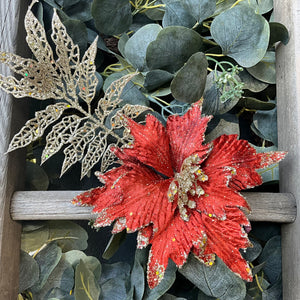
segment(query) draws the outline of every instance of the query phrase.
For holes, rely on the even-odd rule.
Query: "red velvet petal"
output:
[[[139,164],[134,167],[125,165],[106,173],[104,177],[106,183],[105,188],[97,189],[97,193],[93,193],[93,199],[85,197],[81,203],[88,202],[94,204],[94,212],[99,214],[93,226],[103,227],[110,224],[115,220],[121,218],[121,222],[126,222],[126,227],[129,232],[133,232],[149,224],[153,224],[155,230],[163,230],[173,216],[177,204],[169,202],[167,196],[167,192],[172,179],[165,180],[151,169],[143,165]],[[125,227],[124,223],[120,230]]]
[[[209,180],[201,185],[205,192],[205,194],[196,199],[197,209],[202,212],[209,216],[217,217],[218,219],[222,219],[226,218],[226,208],[231,207],[238,207],[238,208],[242,207],[249,211],[250,211],[250,207],[246,200],[244,199],[242,195],[226,186],[224,182],[220,181],[214,181],[209,179]],[[224,177],[220,176],[215,179],[221,179]]]
[[[212,142],[214,146],[209,156],[202,166],[205,173],[209,178],[209,181],[218,181],[218,178],[227,167],[233,168],[236,174],[232,174],[232,176],[228,183],[229,186],[235,190],[240,190],[249,188],[260,185],[262,183],[261,176],[255,171],[261,166],[261,155],[257,155],[255,149],[251,147],[247,141],[243,140],[237,140],[237,135],[223,135]]]
[[[203,226],[201,222],[200,214],[195,211],[192,213],[188,222],[182,220],[177,210],[174,218],[168,227],[159,234],[154,234],[153,238],[149,240],[152,246],[149,256],[148,269],[147,274],[149,287],[153,288],[158,285],[163,278],[165,270],[167,266],[169,258],[175,262],[177,266],[182,266],[185,262],[192,247],[194,246],[199,248],[204,246],[206,239]]]
[[[203,224],[205,225],[207,237],[207,246],[205,249],[204,254],[208,254],[211,252],[215,253],[231,270],[239,275],[243,280],[252,281],[252,275],[248,263],[244,260],[239,251],[239,249],[243,249],[248,247],[251,245],[246,234],[240,224],[244,225],[249,224],[249,222],[242,212],[236,208],[230,208],[226,213],[227,219],[223,221],[203,215],[202,216]]]
[[[169,138],[163,125],[152,115],[148,115],[146,119],[146,125],[141,125],[130,119],[128,119],[128,123],[130,130],[130,132],[134,138],[134,143],[132,148],[126,148],[122,151],[130,156],[135,157],[141,162],[152,167],[159,172],[169,177],[173,177],[174,173],[173,172],[171,159],[170,154]]]
[[[169,117],[167,121],[167,132],[169,136],[170,140],[171,151],[173,160],[173,166],[176,172],[180,172],[181,166],[184,160],[191,155],[196,152],[199,154],[199,157],[205,156],[210,149],[210,145],[201,145],[204,141],[204,134],[206,130],[207,124],[210,120],[212,116],[201,117],[201,106],[199,103],[195,103],[192,107],[186,114],[182,116],[178,116],[174,115]]]

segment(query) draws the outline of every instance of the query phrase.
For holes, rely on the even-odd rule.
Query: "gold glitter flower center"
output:
[[[181,218],[186,221],[188,221],[189,217],[187,213],[187,207],[192,209],[196,207],[196,203],[194,200],[190,200],[191,196],[200,196],[205,194],[203,189],[200,184],[200,183],[208,180],[208,177],[203,171],[200,167],[200,157],[196,154],[190,156],[185,159],[182,165],[179,173],[175,173],[174,178],[169,187],[168,192],[168,199],[172,203],[177,195],[177,203]]]

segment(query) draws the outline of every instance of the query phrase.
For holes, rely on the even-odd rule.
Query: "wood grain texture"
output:
[[[75,206],[70,202],[74,197],[83,191],[20,191],[14,193],[11,206],[11,214],[13,219],[18,220],[33,220],[66,219],[74,220],[83,219],[93,219],[95,216],[91,214],[92,208],[90,207],[81,207]],[[255,221],[265,221],[285,223],[292,222],[295,220],[296,212],[295,200],[291,194],[267,193],[243,193],[252,208],[252,212],[249,216],[250,220]]]
[[[280,44],[277,48],[276,54],[277,64],[276,68],[277,76],[277,90],[278,122],[279,148],[286,150],[290,153],[281,164],[280,169],[280,190],[283,192],[291,192],[297,200],[298,214],[300,207],[300,108],[300,0],[281,1],[274,1],[275,9],[275,20],[282,23],[288,28],[290,35],[290,40],[287,46]],[[283,272],[282,276],[283,280],[283,300],[300,300],[300,294],[300,218],[297,218],[294,224],[282,225],[282,256]]]
[[[25,115],[23,109],[9,96],[0,90],[0,185],[0,298],[7,300],[16,300],[18,292],[19,272],[20,242],[21,225],[11,219],[9,210],[11,197],[15,190],[22,188],[20,184],[22,177],[20,174],[22,163],[24,159],[20,152],[13,153],[9,155],[5,154],[11,137],[11,133],[16,131],[24,121],[21,115]],[[10,0],[0,1],[0,49],[4,51],[17,52],[17,41],[20,35],[18,28],[19,14],[22,20],[26,10],[20,6],[20,1]],[[6,75],[10,74],[8,69],[4,65],[0,64],[0,73]],[[14,112],[14,120],[12,123],[12,112]]]

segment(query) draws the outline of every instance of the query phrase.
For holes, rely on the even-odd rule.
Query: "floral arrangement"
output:
[[[63,150],[61,176],[68,172],[77,162],[81,163],[80,178],[86,183],[91,171],[95,171],[102,185],[78,196],[73,200],[73,204],[94,206],[93,228],[112,226],[112,239],[106,252],[119,243],[125,233],[137,232],[137,250],[134,264],[124,284],[126,299],[159,299],[170,288],[175,279],[176,268],[199,288],[199,294],[226,299],[243,299],[251,293],[251,285],[247,291],[244,281],[251,282],[254,274],[260,295],[268,288],[257,277],[263,266],[256,270],[251,263],[259,254],[252,259],[242,254],[257,245],[247,237],[251,228],[247,215],[252,210],[240,192],[275,179],[279,161],[287,154],[276,150],[276,128],[269,122],[276,113],[276,104],[271,100],[275,81],[274,64],[274,44],[279,41],[288,42],[288,34],[284,26],[271,21],[272,1],[211,1],[199,0],[171,1],[79,0],[75,2],[64,0],[46,0],[41,3],[33,0],[25,16],[26,40],[34,58],[25,58],[6,52],[0,52],[0,61],[9,66],[16,76],[0,76],[0,87],[18,98],[31,97],[45,102],[44,108],[36,113],[12,139],[8,152],[29,145],[29,157],[36,159],[34,143],[42,148],[40,162],[45,166],[50,158]],[[98,299],[100,295],[100,273],[93,268],[82,252],[68,253],[85,247],[64,248],[48,236],[36,249],[34,256],[39,256],[43,249],[57,253],[49,272],[24,285],[27,291],[21,297],[41,297],[47,299]],[[211,282],[217,279],[216,274],[206,281],[208,287],[192,274],[191,266],[195,266],[204,273],[212,271],[223,277],[221,287],[213,288]],[[54,286],[51,279],[56,273],[69,279],[68,288],[64,290],[61,284]],[[42,260],[30,259],[24,252],[23,257],[28,265],[40,264],[40,269],[44,269]],[[143,276],[138,270],[147,268],[147,286],[136,278]],[[241,123],[248,118],[253,121],[250,128]],[[244,139],[239,139],[239,135],[247,137],[255,146]],[[263,100],[255,98],[264,91]],[[40,226],[30,231],[40,232]],[[104,58],[115,61],[108,64]],[[51,43],[48,33],[51,26]]]

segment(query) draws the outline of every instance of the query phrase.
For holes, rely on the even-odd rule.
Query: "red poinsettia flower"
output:
[[[107,226],[114,222],[113,233],[120,232],[126,228],[128,232],[138,231],[138,249],[151,244],[147,271],[149,288],[154,288],[162,279],[170,258],[180,267],[184,264],[190,252],[194,253],[201,261],[209,266],[213,264],[215,255],[222,259],[227,266],[245,280],[252,281],[252,275],[248,264],[242,257],[239,250],[251,246],[244,228],[251,225],[243,212],[251,210],[246,201],[238,191],[262,184],[262,179],[256,170],[277,162],[284,158],[285,152],[256,153],[246,140],[238,140],[236,135],[223,135],[208,144],[204,144],[204,135],[210,116],[201,117],[201,105],[198,101],[184,116],[170,116],[167,121],[166,129],[152,114],[147,116],[145,125],[138,124],[129,118],[127,125],[135,141],[130,148],[112,149],[121,161],[122,165],[98,177],[105,183],[104,187],[100,187],[79,195],[74,201],[75,204],[95,206],[93,210],[97,215],[94,226]]]

